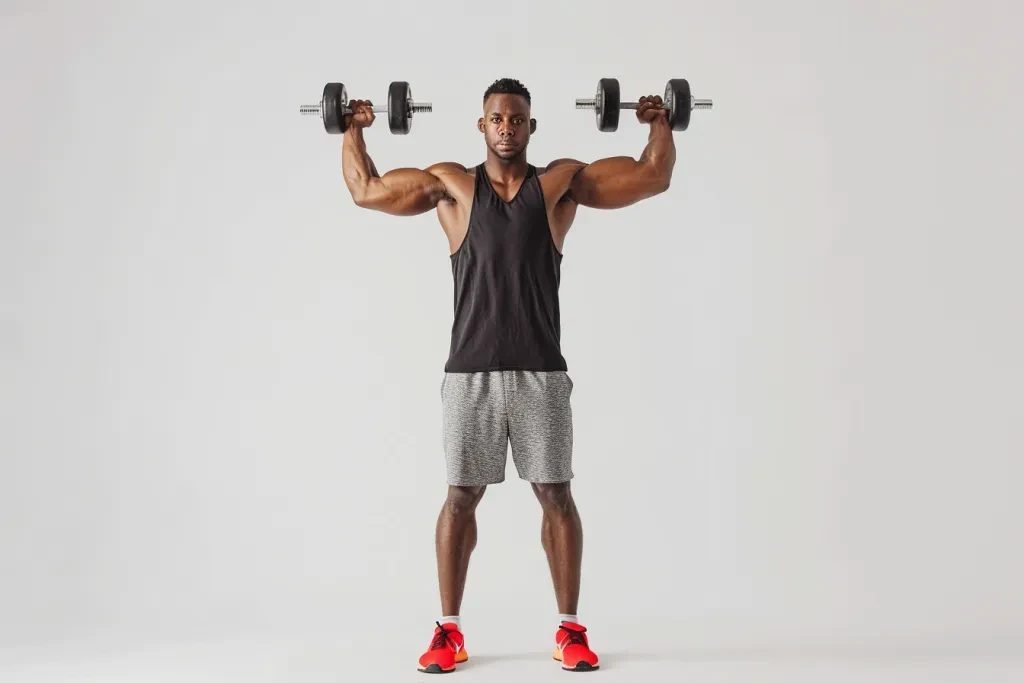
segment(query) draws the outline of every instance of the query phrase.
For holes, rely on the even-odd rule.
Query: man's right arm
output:
[[[411,216],[421,214],[433,209],[446,194],[446,187],[440,178],[430,171],[411,168],[401,168],[379,175],[366,150],[362,127],[352,126],[344,134],[342,162],[344,180],[357,206],[398,216]]]

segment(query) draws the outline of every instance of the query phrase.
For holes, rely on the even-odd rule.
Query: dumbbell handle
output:
[[[313,115],[322,116],[322,104],[316,104],[314,105],[300,105],[300,115]],[[432,112],[432,103],[412,102],[409,109],[414,113],[427,113]],[[388,113],[388,107],[381,105],[373,105],[371,108],[374,113]],[[347,104],[342,112],[345,114],[351,114],[352,110]]]
[[[705,110],[712,109],[712,100],[708,99],[691,99],[691,109],[696,109]],[[576,99],[576,109],[596,109],[598,105],[596,99]],[[630,109],[635,110],[641,107],[640,102],[620,102],[619,109]],[[656,108],[664,109],[668,109],[667,105],[663,104]]]

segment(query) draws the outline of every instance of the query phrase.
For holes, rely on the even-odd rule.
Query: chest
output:
[[[512,202],[506,202],[496,197],[486,199],[474,207],[466,240],[468,248],[477,256],[486,260],[507,262],[528,261],[546,255],[551,245],[551,235],[547,213],[542,202],[525,202],[521,196]]]

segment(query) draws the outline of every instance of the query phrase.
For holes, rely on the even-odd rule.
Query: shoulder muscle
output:
[[[466,166],[453,162],[441,162],[432,165],[426,168],[426,171],[432,174],[440,176],[445,174],[460,173],[464,174],[468,172]]]
[[[460,197],[465,198],[466,191],[472,186],[469,182],[472,177],[468,169],[464,165],[454,162],[440,162],[427,167],[426,171],[436,177],[444,188],[443,201],[452,202],[458,201]]]
[[[556,203],[561,203],[574,201],[571,190],[572,183],[577,174],[588,165],[584,162],[570,158],[561,158],[551,162],[541,170],[538,170],[538,174],[543,176],[542,183],[545,188],[545,195]]]
[[[539,175],[551,171],[558,170],[572,172],[580,170],[588,164],[572,158],[560,158],[552,161],[542,168],[538,170]]]

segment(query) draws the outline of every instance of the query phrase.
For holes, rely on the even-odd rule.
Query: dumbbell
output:
[[[390,131],[394,134],[408,134],[411,130],[413,114],[432,112],[432,103],[413,102],[409,82],[395,81],[389,85],[387,106],[372,105],[373,113],[387,113]],[[300,105],[300,115],[318,115],[322,118],[325,129],[329,134],[344,134],[347,127],[344,116],[352,114],[346,88],[342,83],[332,82],[325,85],[320,103],[316,105]]]
[[[612,132],[617,130],[620,110],[625,109],[635,110],[640,108],[640,102],[621,102],[619,82],[613,78],[603,78],[599,81],[594,99],[576,99],[576,109],[593,109],[596,114],[596,121],[598,129],[603,132]],[[688,81],[684,79],[670,79],[665,87],[662,108],[668,110],[668,121],[673,131],[684,131],[688,127],[692,109],[712,109],[712,99],[693,99]]]

